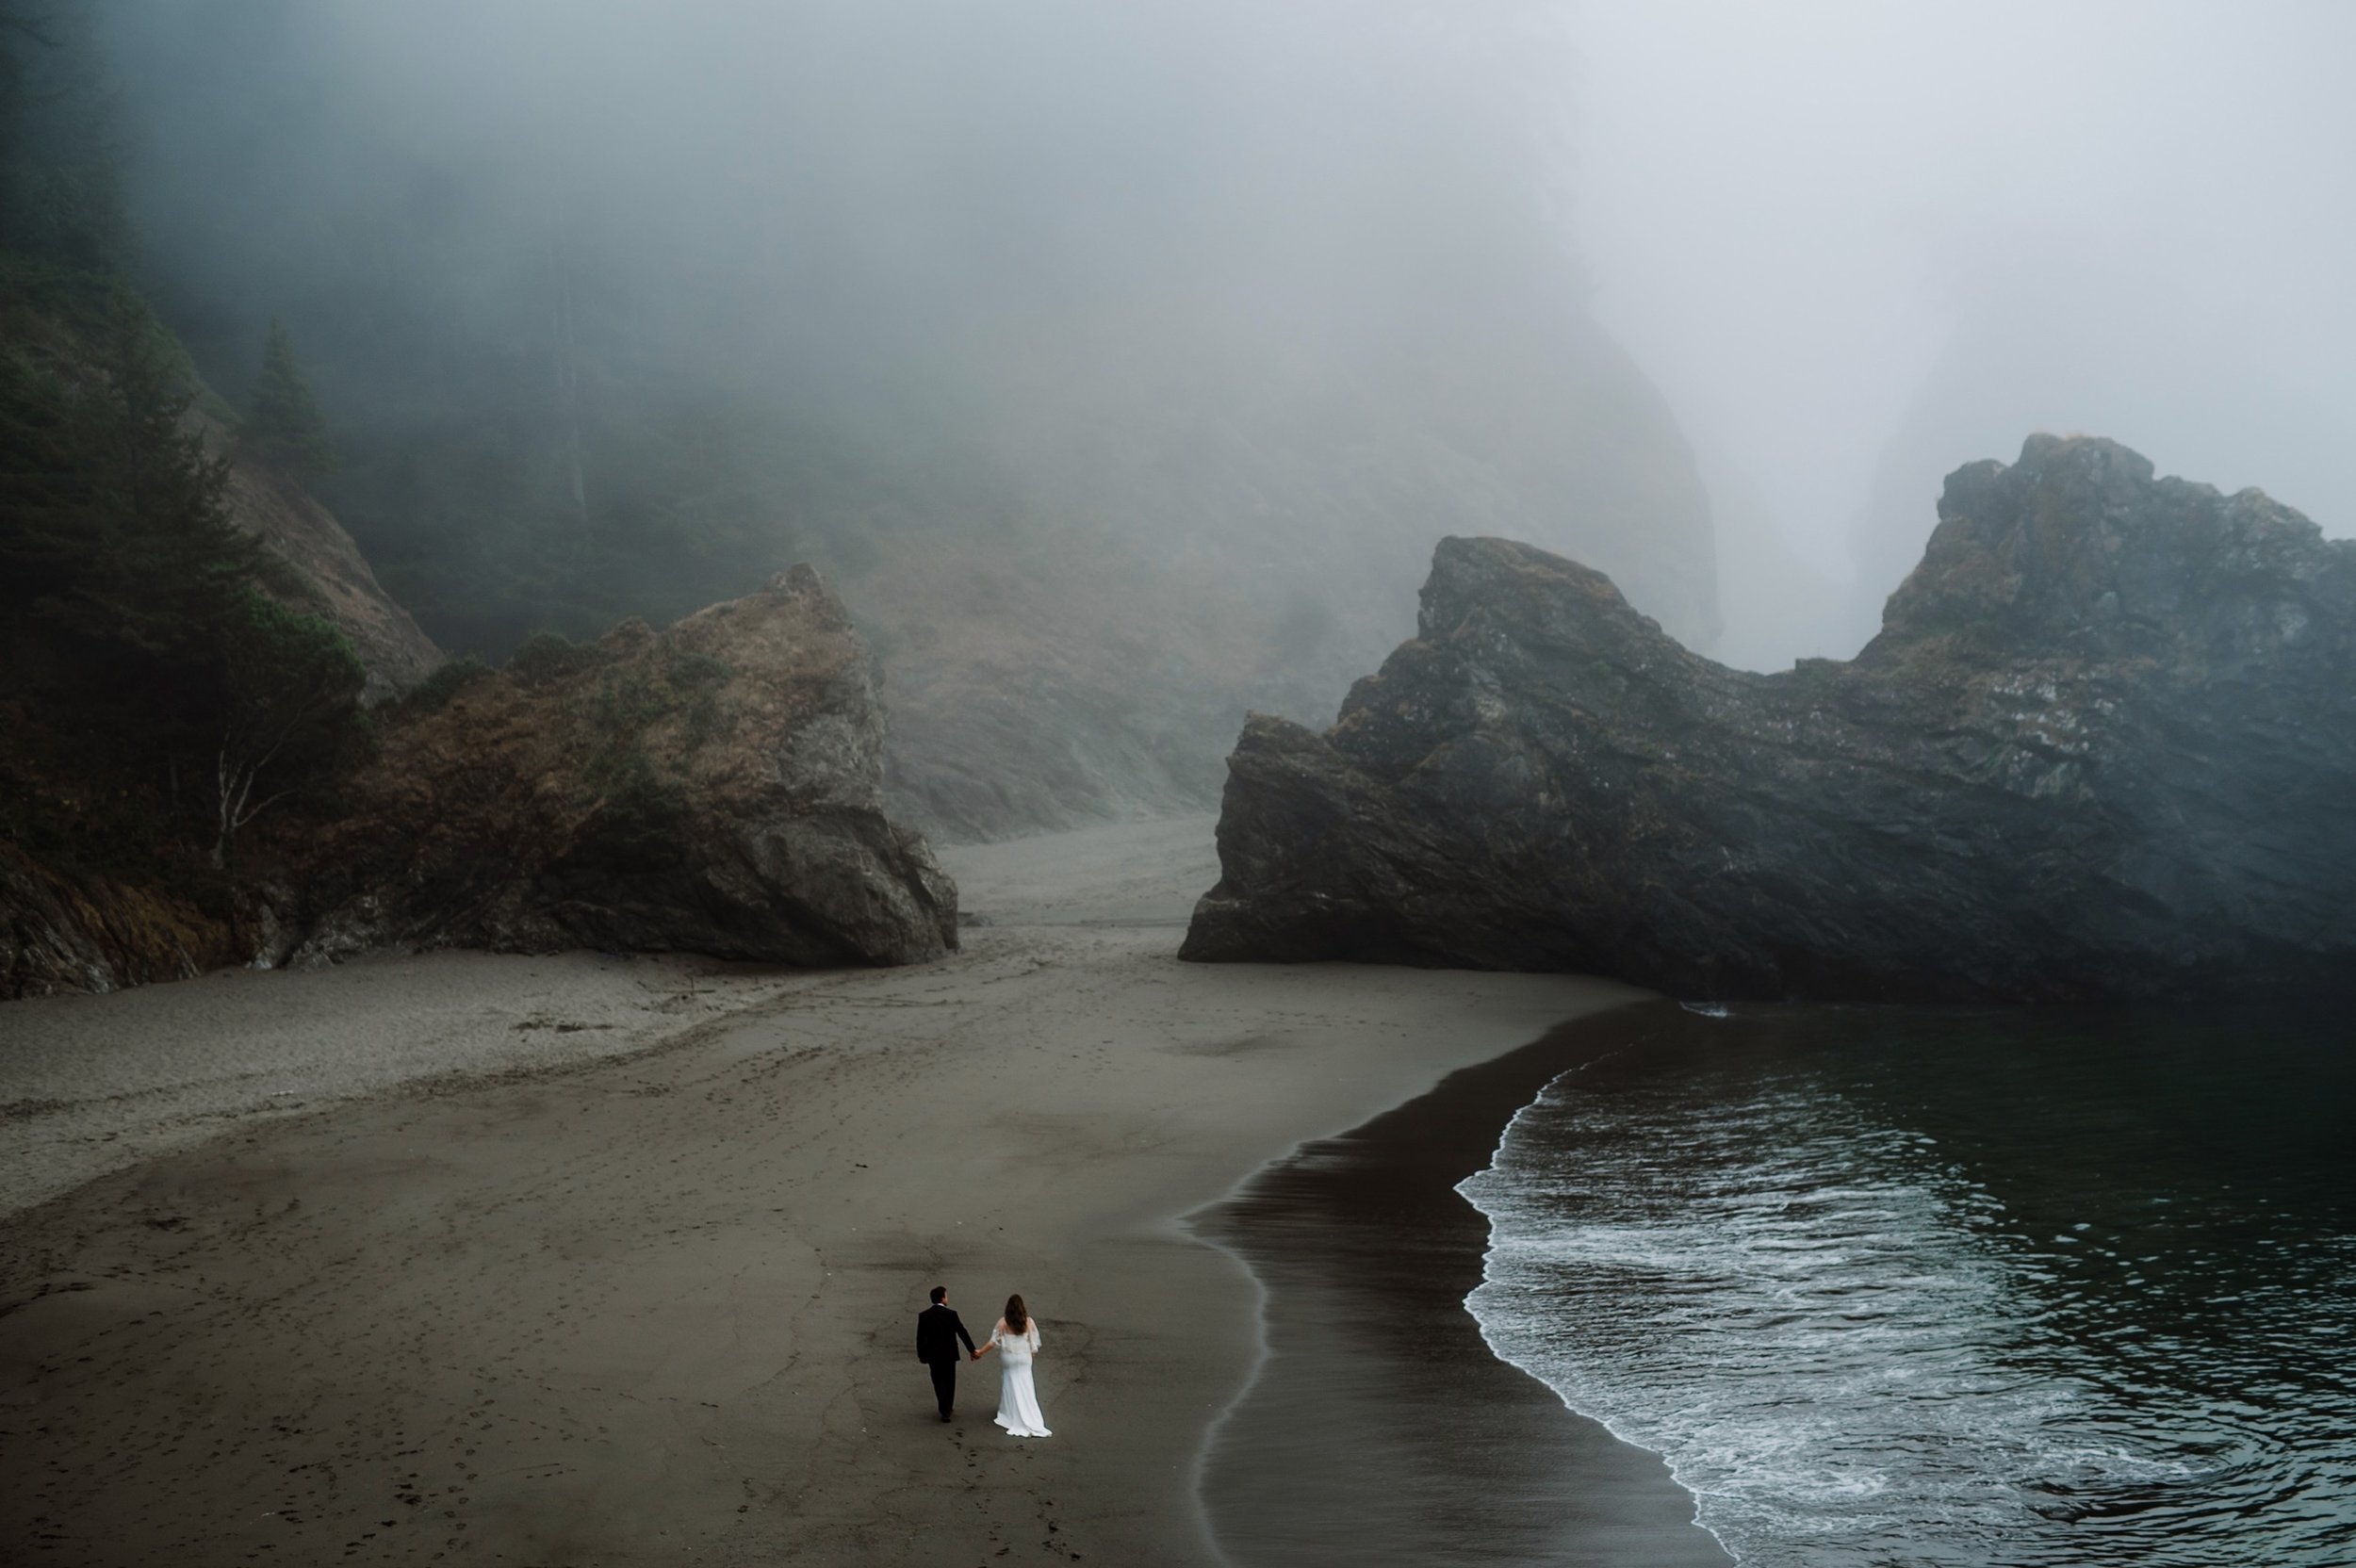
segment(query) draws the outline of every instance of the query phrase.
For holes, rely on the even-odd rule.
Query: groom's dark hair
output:
[[[947,1294],[945,1286],[937,1285],[930,1290],[930,1300],[935,1304],[940,1304],[944,1300]]]

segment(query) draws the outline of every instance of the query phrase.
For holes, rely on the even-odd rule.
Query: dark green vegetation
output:
[[[292,341],[282,322],[272,317],[268,329],[260,368],[239,434],[242,445],[267,462],[294,476],[311,478],[333,472],[338,462],[321,413],[296,356]]]
[[[690,652],[670,659],[657,666],[634,664],[614,670],[599,680],[585,698],[586,716],[597,745],[581,771],[580,791],[584,800],[600,801],[625,837],[652,838],[681,815],[682,798],[655,763],[646,732],[656,723],[675,717],[681,721],[674,760],[707,744],[720,726],[719,689],[734,675],[728,663],[708,655]],[[597,666],[596,649],[554,649],[552,634],[543,633],[525,645],[509,666],[570,671]]]
[[[379,710],[380,717],[395,721],[439,711],[463,691],[492,672],[490,666],[470,655],[447,662],[416,685]]]
[[[54,872],[162,883],[216,903],[241,828],[319,789],[368,738],[357,703],[364,671],[345,637],[298,602],[303,589],[280,560],[231,522],[223,499],[230,465],[210,452],[190,410],[205,390],[138,290],[101,79],[84,12],[0,8],[0,719],[9,742],[0,753],[0,836]]]

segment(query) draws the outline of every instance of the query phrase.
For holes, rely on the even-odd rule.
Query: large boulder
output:
[[[1495,538],[1445,540],[1422,596],[1420,633],[1354,689],[1329,732],[1255,716],[1233,753],[1219,835],[1223,878],[1199,905],[1183,953],[1194,959],[1354,959],[1608,973],[1692,997],[2055,1000],[2346,988],[2356,975],[2356,544],[2326,541],[2312,521],[2265,497],[2153,476],[2143,457],[2107,441],[2033,436],[2015,466],[1979,462],[1949,477],[1926,557],[1889,602],[1882,632],[1856,660],[1752,676],[1691,654],[1633,611],[1600,573]]]
[[[806,565],[777,577],[761,593],[709,608],[661,632],[629,622],[595,645],[530,645],[505,671],[478,678],[431,713],[390,713],[383,755],[345,787],[347,812],[301,852],[310,870],[285,901],[269,960],[310,964],[385,946],[464,945],[521,952],[577,948],[674,951],[806,965],[905,963],[936,957],[956,945],[956,890],[920,837],[887,819],[879,804],[884,727],[871,662],[840,602]]]

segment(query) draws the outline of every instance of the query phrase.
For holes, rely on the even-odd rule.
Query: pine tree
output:
[[[281,322],[273,317],[269,327],[260,369],[242,431],[242,439],[248,450],[299,477],[311,477],[334,471],[337,460],[318,404],[296,358],[291,339]]]
[[[211,858],[215,868],[226,868],[237,832],[272,805],[327,769],[357,734],[358,699],[367,676],[362,662],[344,634],[316,615],[288,607],[248,585],[218,629],[226,696],[214,762],[216,833]]]
[[[111,318],[104,350],[91,355],[100,374],[11,353],[0,366],[0,605],[31,613],[46,626],[78,638],[178,660],[208,645],[215,627],[243,587],[265,572],[264,547],[232,523],[222,503],[228,465],[207,455],[201,438],[181,428],[191,399],[151,316],[131,302],[120,301]]]

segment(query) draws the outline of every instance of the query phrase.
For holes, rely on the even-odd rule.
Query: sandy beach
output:
[[[39,1200],[0,1223],[0,1546],[11,1560],[56,1562],[988,1563],[1055,1557],[1114,1564],[1219,1562],[1196,1494],[1205,1434],[1249,1387],[1263,1349],[1261,1284],[1185,1222],[1303,1142],[1341,1134],[1569,1021],[1637,994],[1582,979],[1337,967],[1184,966],[1171,957],[1187,907],[1214,875],[1204,818],[982,847],[947,856],[977,923],[960,955],[921,969],[757,976],[673,962],[433,956],[310,974],[241,975],[0,1013],[8,1189]],[[957,1421],[941,1426],[912,1348],[912,1317],[935,1282],[984,1331],[1010,1289],[1028,1297],[1046,1337],[1038,1380],[1054,1439],[1022,1443],[993,1428],[995,1364],[964,1371]],[[1691,1527],[1666,1483],[1605,1498],[1653,1534]],[[95,1131],[110,1113],[137,1130],[113,1148]]]

